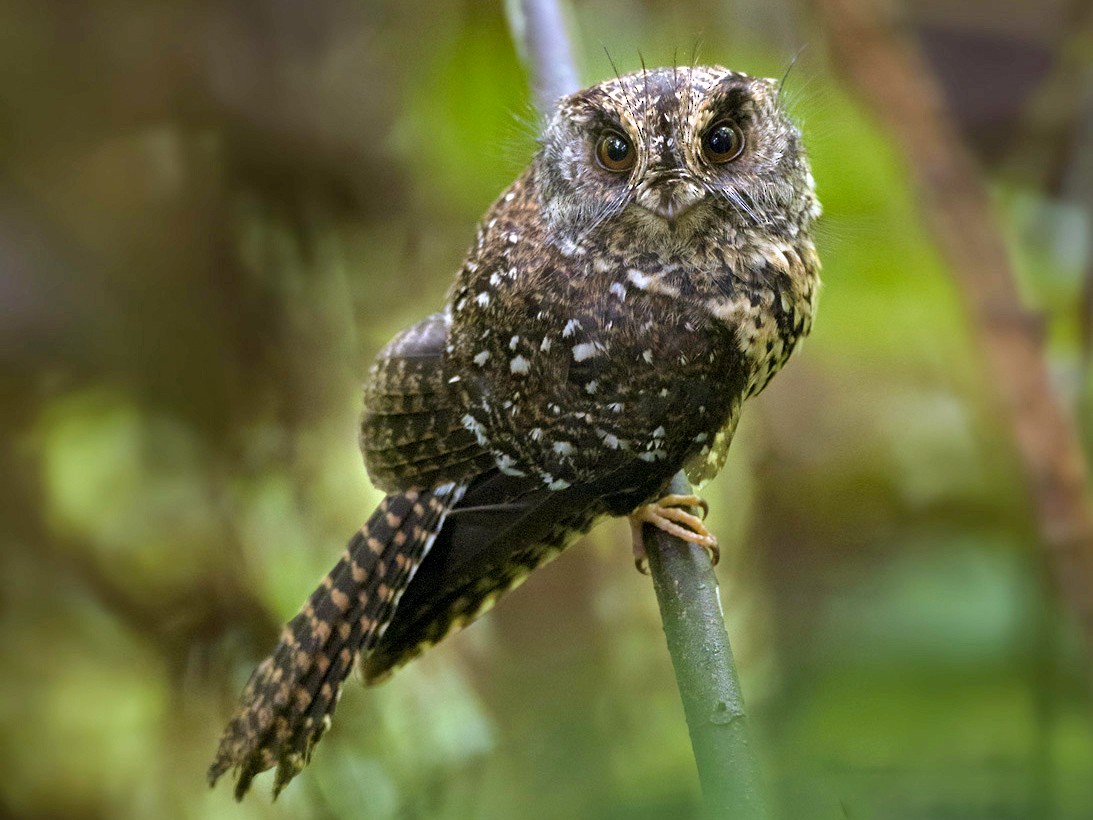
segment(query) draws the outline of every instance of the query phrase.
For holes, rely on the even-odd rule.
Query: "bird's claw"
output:
[[[698,545],[706,551],[713,566],[719,562],[720,554],[716,537],[712,535],[703,523],[709,509],[707,501],[695,495],[685,495],[669,494],[652,503],[643,505],[635,510],[629,517],[631,525],[635,566],[643,574],[649,574],[648,561],[642,534],[643,525],[648,523],[684,541]],[[694,506],[702,511],[701,517],[689,511]]]

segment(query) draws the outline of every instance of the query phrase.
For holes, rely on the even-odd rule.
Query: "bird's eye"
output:
[[[735,123],[727,120],[721,120],[713,125],[706,133],[703,139],[703,147],[706,158],[712,163],[719,164],[730,162],[738,158],[744,150],[745,142],[743,133]]]
[[[621,134],[615,131],[608,131],[599,140],[596,147],[596,158],[599,164],[605,169],[612,172],[621,173],[630,170],[634,165],[636,154],[629,140]]]

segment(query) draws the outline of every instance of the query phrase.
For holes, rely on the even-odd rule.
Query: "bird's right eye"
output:
[[[599,164],[606,170],[617,173],[629,171],[635,163],[636,154],[629,140],[619,132],[613,131],[608,131],[600,137],[596,147],[596,158]]]

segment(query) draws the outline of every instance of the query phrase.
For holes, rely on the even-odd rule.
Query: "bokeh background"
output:
[[[360,383],[374,353],[394,332],[439,306],[483,209],[529,159],[536,122],[500,0],[177,0],[173,2],[0,0],[0,486],[0,816],[86,818],[677,818],[697,813],[697,779],[650,582],[633,571],[625,526],[604,526],[533,578],[494,612],[373,691],[351,685],[311,767],[273,804],[265,777],[242,806],[203,782],[218,736],[247,675],[377,501],[354,445]],[[584,80],[611,76],[605,47],[621,68],[697,60],[780,77],[803,45],[785,92],[806,133],[826,211],[821,240],[826,282],[817,328],[801,354],[747,412],[726,471],[705,490],[723,547],[721,590],[763,767],[782,816],[797,818],[1093,818],[1093,727],[1088,630],[1077,613],[1093,594],[1044,513],[972,314],[977,300],[953,269],[904,132],[854,81],[845,13],[858,5],[891,25],[986,192],[982,217],[1003,240],[1028,320],[1013,325],[1044,340],[1051,401],[1067,414],[1071,463],[1093,454],[1093,236],[1093,18],[1084,0],[874,3],[870,0],[581,0],[570,9]]]

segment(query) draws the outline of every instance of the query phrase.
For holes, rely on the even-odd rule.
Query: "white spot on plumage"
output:
[[[581,323],[575,319],[570,319],[563,328],[562,334],[563,338],[567,338],[573,335],[577,330],[581,329]]]
[[[511,191],[505,194],[504,199],[505,202],[511,202],[515,196],[515,192]]]
[[[625,404],[621,402],[615,402],[607,405],[607,409],[613,412],[618,413],[622,413],[625,408]]]
[[[654,439],[658,439],[663,438],[666,434],[666,429],[662,426],[657,426],[659,427],[652,431],[651,436]]]
[[[586,342],[575,345],[572,349],[572,354],[575,361],[580,362],[591,358],[603,351],[603,346],[596,342]]]
[[[525,374],[529,372],[530,368],[530,363],[526,358],[521,355],[518,355],[510,361],[510,371],[515,374]]]
[[[507,240],[509,244],[516,244],[519,240],[519,234],[516,232],[510,232],[507,236]]]
[[[487,291],[483,291],[478,293],[475,299],[476,302],[479,306],[484,307],[488,306],[490,302],[490,296]]]
[[[544,352],[548,352],[551,348],[552,342],[549,336],[544,336],[540,345],[540,350]]]
[[[629,269],[627,272],[627,277],[631,284],[638,289],[643,291],[647,289],[652,278],[641,272],[635,269]]]
[[[624,285],[619,282],[615,282],[609,287],[609,291],[615,295],[621,300],[625,301],[626,295],[626,290]]]
[[[584,388],[587,393],[591,395],[596,394],[598,387],[598,383],[595,379],[587,383],[586,383]]]
[[[547,488],[550,490],[556,491],[565,489],[571,486],[569,482],[563,479],[557,479],[551,481],[547,484]]]
[[[461,420],[462,426],[476,436],[477,443],[481,446],[486,446],[487,442],[485,435],[485,428],[479,421],[469,414],[465,414]]]
[[[499,273],[495,271],[490,275],[489,280],[489,285],[496,287],[501,284],[501,278]]]
[[[603,444],[610,449],[620,449],[620,442],[617,436],[610,433],[605,433],[602,438]]]
[[[627,278],[631,285],[640,290],[651,292],[674,298],[680,295],[679,288],[666,280],[663,275],[669,269],[665,266],[661,275],[657,276],[645,274],[644,272],[631,268],[627,272]]]
[[[539,427],[534,427],[530,432],[530,436],[533,441],[537,441],[541,440],[543,433],[543,429]]]
[[[473,362],[480,367],[485,365],[486,361],[490,358],[490,352],[486,350],[481,351],[473,357]]]
[[[707,441],[708,435],[705,431],[696,435],[693,440],[696,443],[701,443]]]
[[[552,448],[555,453],[562,456],[568,456],[572,454],[574,450],[573,444],[568,441],[558,441],[553,444]]]
[[[523,477],[527,475],[526,473],[515,466],[517,463],[512,457],[504,453],[496,455],[496,463],[499,470],[504,474],[517,477]]]
[[[509,346],[510,350],[515,351],[520,341],[520,335],[515,335],[510,339]]]
[[[653,354],[651,349],[647,349],[642,353],[642,357],[646,363],[651,364],[653,363]]]

